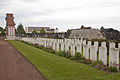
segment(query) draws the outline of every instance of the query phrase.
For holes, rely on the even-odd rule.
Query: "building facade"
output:
[[[15,24],[13,14],[9,14],[11,13],[7,14],[6,15],[6,19],[5,17],[6,23],[6,36],[15,36]]]
[[[25,27],[26,34],[27,33],[33,33],[31,32],[35,30],[36,31],[38,32],[36,33],[40,33],[41,29],[44,28],[45,32],[48,33],[57,33],[58,31],[57,27],[56,29],[50,29],[50,27]]]

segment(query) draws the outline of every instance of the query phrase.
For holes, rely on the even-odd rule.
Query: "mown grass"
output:
[[[21,42],[15,41],[9,41],[12,45],[26,57],[44,76],[49,80],[120,80],[120,74],[119,72],[114,74],[109,74],[99,70],[91,67],[84,64],[75,62],[71,60],[67,59],[63,57],[57,56],[53,54],[46,52],[42,50],[28,45]]]

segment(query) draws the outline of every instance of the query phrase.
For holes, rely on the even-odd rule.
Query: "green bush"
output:
[[[20,42],[24,42],[24,40],[19,40]]]
[[[55,54],[55,50],[50,49],[49,52]]]
[[[29,42],[28,41],[28,45],[33,46],[33,43]]]
[[[81,60],[82,59],[82,55],[78,52],[76,52],[75,57],[74,59],[77,60]]]
[[[91,66],[94,66],[98,64],[103,65],[103,62],[101,61],[94,61]]]
[[[34,47],[39,48],[39,45],[38,44],[34,44]]]
[[[117,67],[109,67],[108,70],[112,72],[117,72]]]
[[[49,52],[49,48],[42,47],[42,50]]]
[[[75,57],[69,56],[69,58],[67,59],[74,60],[75,60]]]
[[[66,52],[64,51],[60,51],[56,53],[58,54],[57,55],[61,56],[66,57]]]

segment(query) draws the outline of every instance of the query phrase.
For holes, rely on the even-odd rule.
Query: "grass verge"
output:
[[[119,72],[114,74],[109,74],[91,67],[84,64],[78,63],[71,60],[67,59],[63,57],[57,56],[53,54],[51,54],[42,50],[25,44],[17,41],[8,41],[19,51],[30,61],[31,61],[34,66],[49,80],[120,80],[120,74]]]

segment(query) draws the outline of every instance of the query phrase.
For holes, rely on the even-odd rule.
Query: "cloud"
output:
[[[57,27],[64,31],[62,27],[66,26],[66,30],[69,28],[75,28],[79,27],[83,24],[87,25],[85,26],[101,27],[101,25],[106,25],[106,27],[112,26],[111,25],[111,24],[115,25],[115,28],[119,29],[120,23],[119,25],[120,17],[119,18],[120,10],[120,1],[118,0],[81,0],[8,0],[1,0],[0,7],[0,25],[5,26],[5,14],[8,13],[14,13],[16,25],[17,26],[20,22],[27,26],[28,25],[38,25],[36,26],[49,25],[55,27]]]

